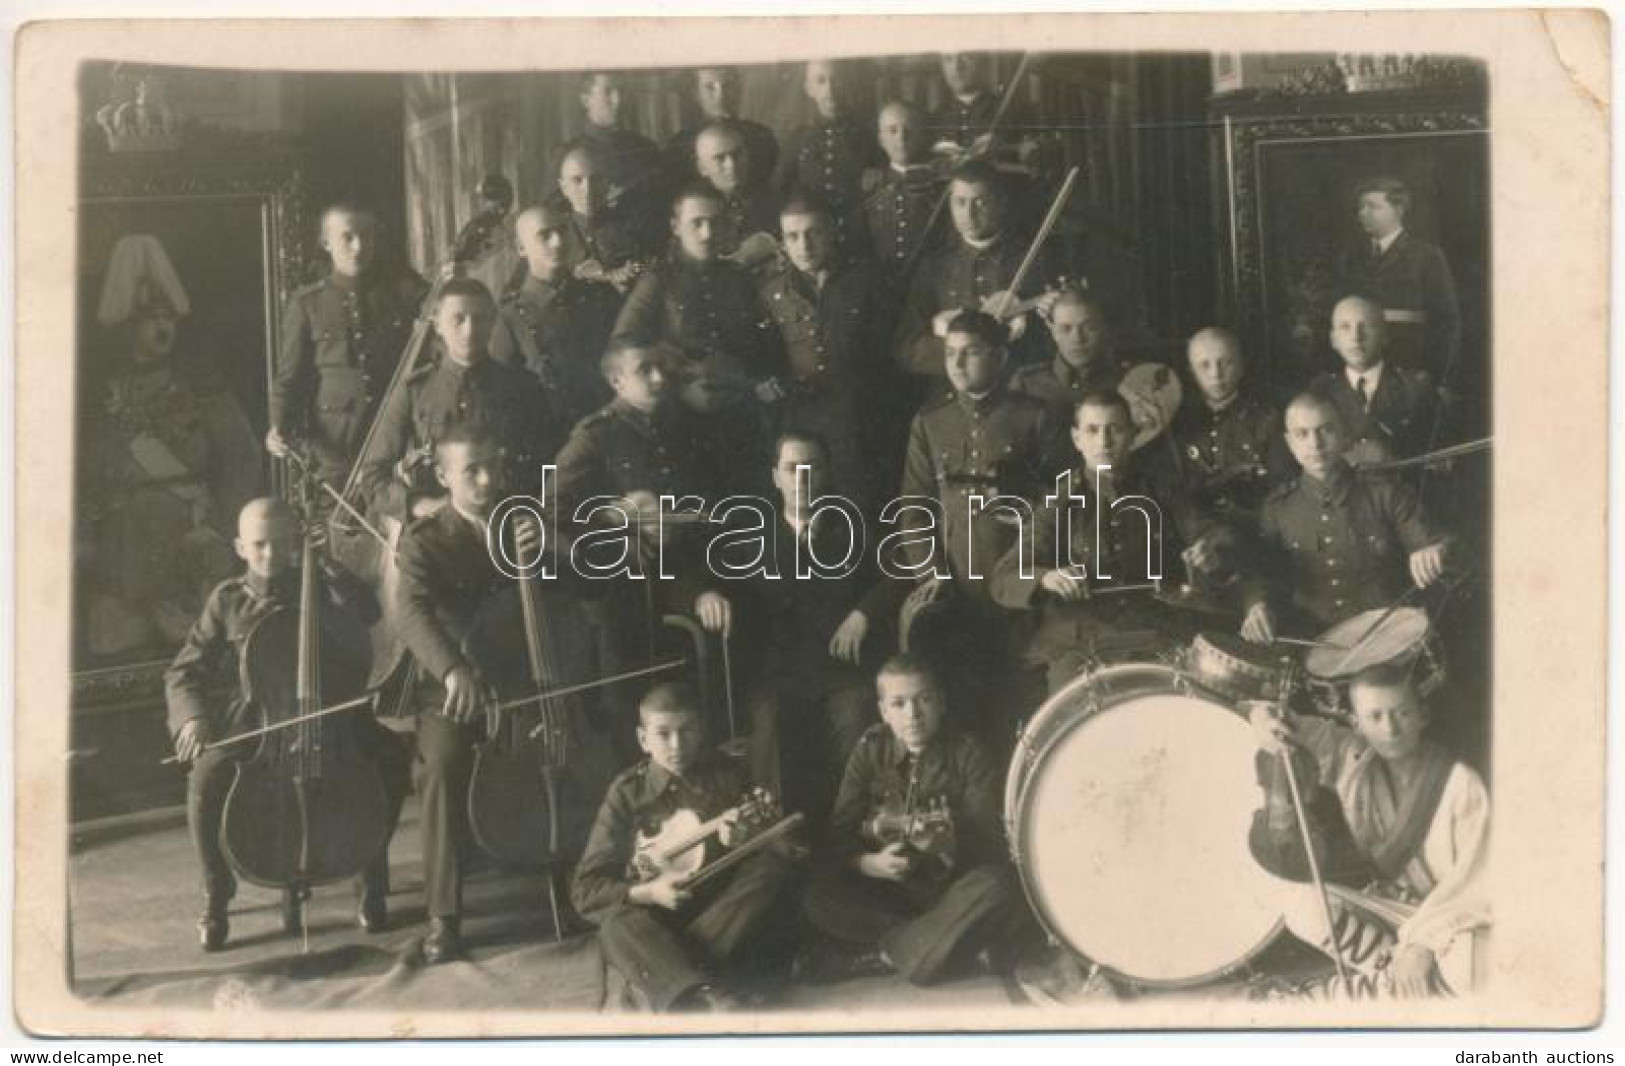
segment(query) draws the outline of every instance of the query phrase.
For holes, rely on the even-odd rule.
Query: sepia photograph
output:
[[[35,285],[63,315],[37,349],[19,320],[18,416],[60,441],[46,498],[61,523],[22,543],[17,595],[51,601],[19,637],[18,667],[50,682],[18,715],[17,1017],[35,1034],[226,1037],[1302,1026],[1585,1025],[1601,1018],[1604,589],[1567,571],[1603,566],[1607,189],[1556,203],[1606,168],[1607,112],[1578,111],[1573,160],[1527,151],[1531,108],[1574,89],[1539,50],[1508,48],[1523,13],[1437,19],[1391,12],[1354,34],[1341,16],[1187,17],[858,18],[380,23],[351,61],[294,23],[37,23],[19,34],[18,121],[54,132],[19,155],[19,204],[39,203],[18,244],[19,308]],[[1534,227],[1551,243],[1595,220],[1571,278],[1570,343],[1526,347],[1545,314],[1501,240]],[[53,262],[30,259],[30,227],[53,228]],[[1598,26],[1575,14],[1554,39],[1591,42]]]

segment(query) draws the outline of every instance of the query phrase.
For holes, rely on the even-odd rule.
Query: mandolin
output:
[[[901,844],[910,852],[940,860],[946,868],[952,868],[957,848],[957,837],[952,813],[946,796],[939,796],[921,805],[891,800],[882,803],[877,811],[860,825],[860,834],[871,845],[879,847]]]

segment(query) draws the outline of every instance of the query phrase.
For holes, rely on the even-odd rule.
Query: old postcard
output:
[[[35,22],[18,36],[16,1016],[34,1034],[217,1038],[388,1037],[892,1030],[1592,1026],[1602,1017],[1609,40],[1596,12],[484,20]]]

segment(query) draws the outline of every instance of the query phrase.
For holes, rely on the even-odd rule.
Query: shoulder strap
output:
[[[1395,831],[1384,846],[1378,849],[1372,857],[1374,863],[1386,877],[1397,878],[1417,853],[1432,823],[1455,761],[1444,748],[1428,742],[1423,748],[1424,765],[1419,781],[1398,813]]]

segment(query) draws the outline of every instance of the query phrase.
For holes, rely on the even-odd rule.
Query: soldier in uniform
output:
[[[539,382],[527,369],[490,359],[488,343],[496,314],[491,295],[480,282],[456,278],[442,286],[433,321],[444,350],[439,363],[422,368],[397,391],[383,412],[370,450],[361,463],[361,488],[374,513],[404,520],[430,513],[443,499],[442,487],[430,480],[428,469],[434,446],[449,425],[470,422],[487,428],[504,449],[514,491],[536,494],[541,490],[542,468],[553,456],[564,433]]]
[[[606,194],[609,205],[633,218],[651,218],[663,192],[659,149],[649,138],[623,127],[621,117],[624,98],[623,76],[617,72],[595,71],[581,75],[579,98],[585,115],[582,133],[566,147],[566,151],[581,143],[592,145],[603,161],[608,188]]]
[[[585,278],[607,281],[624,294],[649,261],[648,219],[634,218],[627,209],[609,207],[607,169],[599,148],[583,140],[565,152],[559,163],[558,192],[566,211],[562,232],[564,241],[563,260],[569,270]]]
[[[489,519],[513,485],[507,476],[503,445],[484,426],[465,423],[445,426],[433,445],[435,477],[449,492],[446,506],[406,527],[397,554],[400,576],[397,593],[400,634],[418,667],[413,695],[417,716],[418,756],[415,769],[423,842],[425,898],[430,929],[421,946],[424,960],[432,965],[461,956],[463,860],[472,843],[468,829],[469,791],[476,743],[485,737],[497,686],[526,674],[526,664],[502,661],[491,641],[503,641],[524,624],[511,597],[515,579],[499,570],[493,557]],[[606,752],[586,746],[587,736],[573,735],[567,791],[599,788],[609,775]],[[537,582],[542,596],[564,600],[550,605],[555,612],[569,612],[600,591],[592,581],[571,579],[570,568],[560,566],[557,579]],[[503,534],[512,538],[510,558],[531,559],[545,547],[539,527],[529,518],[513,522]]]
[[[711,186],[701,183],[686,188],[674,201],[671,226],[677,244],[672,259],[638,279],[617,320],[614,337],[646,344],[663,343],[675,349],[676,357],[667,372],[675,372],[683,403],[709,420],[747,470],[765,470],[766,432],[763,405],[774,402],[780,393],[777,380],[782,370],[782,352],[778,334],[748,270],[720,256],[719,248],[728,228],[723,200]]]
[[[1149,444],[1150,457],[1173,492],[1187,496],[1200,507],[1241,520],[1247,529],[1255,525],[1265,495],[1271,487],[1290,477],[1293,469],[1276,408],[1248,386],[1239,338],[1225,327],[1206,327],[1193,334],[1186,347],[1191,374],[1198,388],[1188,395],[1162,438]]]
[[[740,967],[762,953],[768,932],[782,923],[781,905],[794,872],[790,862],[772,847],[760,849],[723,875],[693,890],[683,887],[680,873],[671,869],[643,878],[633,868],[641,838],[656,836],[668,820],[682,810],[703,821],[725,815],[746,799],[751,783],[744,767],[705,745],[704,715],[697,692],[687,684],[671,683],[656,686],[640,701],[636,739],[646,757],[616,777],[607,791],[573,881],[572,898],[578,910],[599,928],[599,941],[608,964],[621,973],[653,1011],[712,1011],[738,1008],[742,1002],[730,986],[741,980]],[[726,817],[715,843],[703,845],[711,862],[748,840],[749,827],[736,815]]]
[[[899,392],[885,351],[887,311],[883,291],[868,261],[842,262],[837,258],[832,217],[826,204],[800,194],[787,201],[780,215],[785,263],[762,283],[762,300],[781,335],[786,355],[785,397],[778,410],[780,428],[808,430],[830,443],[836,489],[867,506],[878,504],[881,495],[897,483],[894,456],[901,454],[906,415],[885,400]]]
[[[1192,579],[1217,584],[1221,550],[1231,547],[1232,535],[1195,509],[1157,490],[1140,470],[1130,447],[1135,431],[1128,403],[1114,390],[1087,393],[1076,406],[1071,434],[1078,461],[1067,484],[1056,484],[1023,539],[1000,560],[991,584],[997,601],[1014,610],[1038,610],[1039,624],[1024,653],[1028,663],[1044,666],[1051,695],[1090,666],[1102,661],[1155,657],[1183,636],[1178,622],[1144,586],[1165,582],[1171,591]]]
[[[829,451],[821,437],[792,431],[778,437],[773,475],[780,504],[770,534],[771,570],[750,576],[741,591],[742,634],[751,644],[737,661],[751,663],[746,702],[750,709],[752,762],[757,780],[777,787],[787,805],[819,823],[826,816],[847,757],[872,718],[872,670],[884,656],[904,586],[876,574],[866,540],[867,510],[844,501],[838,484],[831,481]]]
[[[1017,293],[1008,292],[1028,248],[1007,227],[1005,198],[998,174],[984,163],[972,162],[957,170],[950,184],[949,208],[956,233],[949,246],[923,259],[912,279],[897,338],[901,362],[908,372],[935,380],[943,371],[943,337],[949,321],[968,307],[1008,318],[1016,365],[1036,360],[1039,349],[1027,335],[1034,333],[1031,311],[1045,312],[1047,305],[1038,294],[1059,283],[1061,270],[1054,258],[1043,248]],[[1031,297],[1041,300],[1028,309],[1021,305]]]
[[[785,197],[798,190],[815,194],[828,205],[835,228],[836,251],[844,258],[863,254],[867,244],[861,209],[864,171],[884,162],[871,131],[852,116],[844,65],[830,60],[814,60],[805,66],[803,89],[815,112],[814,120],[793,130],[787,137],[773,185]]]
[[[1006,856],[1000,813],[1001,765],[973,738],[946,724],[943,687],[926,663],[905,654],[888,660],[877,675],[876,692],[882,722],[871,727],[856,745],[848,761],[828,828],[826,848],[805,895],[804,914],[827,941],[810,946],[798,960],[797,974],[808,981],[894,971],[915,985],[927,985],[971,968],[984,949],[997,971],[1008,966],[1031,928]],[[911,806],[915,812],[942,809],[951,825],[952,845],[916,847],[865,829],[875,815],[898,815]]]
[[[922,407],[911,425],[900,497],[933,502],[934,519],[928,526],[914,509],[901,515],[903,530],[929,536],[933,565],[910,598],[914,610],[945,600],[945,606],[933,627],[908,623],[905,646],[942,665],[954,693],[965,701],[955,713],[974,722],[1000,743],[1008,741],[1000,711],[1013,681],[1013,633],[1006,612],[993,600],[989,577],[1020,532],[1001,518],[1010,516],[994,499],[1013,497],[1030,502],[1053,490],[1053,477],[1067,466],[1063,428],[1040,401],[1008,391],[1001,382],[1007,358],[1003,326],[986,314],[966,310],[947,326],[945,365],[951,388]],[[908,565],[923,567],[920,539],[911,544]]]
[[[283,314],[282,337],[269,399],[270,426],[264,443],[272,456],[284,457],[291,437],[304,436],[313,450],[322,476],[341,481],[347,476],[409,337],[429,286],[412,271],[388,274],[377,263],[378,222],[371,209],[342,201],[323,210],[320,242],[332,259],[329,277],[296,290]]]
[[[746,239],[760,233],[774,237],[778,235],[778,199],[773,193],[756,187],[752,177],[752,164],[742,132],[730,124],[713,123],[703,128],[696,137],[694,144],[696,168],[702,179],[714,189],[721,200],[728,225],[717,246],[717,255],[733,256]],[[760,262],[758,257],[745,264],[752,267]]]
[[[1327,399],[1337,408],[1355,464],[1412,457],[1437,445],[1441,428],[1437,391],[1429,378],[1388,361],[1387,327],[1382,307],[1367,299],[1353,295],[1338,302],[1331,315],[1330,343],[1345,364],[1341,370],[1319,375],[1309,387]]]
[[[1028,131],[1031,122],[1018,104],[1013,103],[1003,114],[997,131],[991,126],[999,110],[1002,95],[994,89],[990,56],[984,53],[943,53],[940,57],[940,66],[950,97],[929,119],[928,128],[940,153],[951,160],[983,155],[1005,167],[1029,166],[1037,151],[1037,143]]]
[[[1241,633],[1246,639],[1263,643],[1291,630],[1308,637],[1365,610],[1388,607],[1412,585],[1426,589],[1444,574],[1447,544],[1408,485],[1389,477],[1358,473],[1344,460],[1345,438],[1337,408],[1311,391],[1295,398],[1285,411],[1285,439],[1302,471],[1299,477],[1276,488],[1265,501],[1258,531],[1263,553],[1258,572],[1278,578],[1275,586],[1252,593]]]
[[[570,426],[608,401],[610,393],[598,365],[619,311],[620,298],[609,283],[577,279],[567,266],[569,219],[559,207],[544,204],[521,211],[514,224],[516,244],[528,268],[522,285],[503,299],[490,343],[490,357],[499,362],[526,368],[539,380],[552,403],[551,417],[559,426]]]
[[[729,122],[743,134],[749,163],[750,181],[753,186],[765,186],[778,165],[779,147],[773,131],[759,123],[743,118],[740,114],[741,79],[735,67],[699,67],[695,71],[695,99],[700,115],[700,122],[679,132],[668,142],[667,151],[671,159],[671,176],[678,186],[699,177],[695,164],[694,142],[703,126]]]
[[[240,677],[239,658],[255,625],[274,612],[297,609],[301,585],[298,517],[283,501],[262,497],[248,502],[239,515],[235,550],[246,566],[242,575],[217,585],[165,675],[168,721],[178,759],[188,764],[187,821],[203,874],[204,905],[196,927],[202,949],[215,952],[225,946],[229,929],[228,908],[237,884],[220,845],[223,812],[238,762],[254,755],[255,742],[210,746],[261,724],[240,690],[222,707],[217,694],[223,681]],[[319,554],[323,571],[324,624],[350,637],[352,647],[366,648],[365,627],[375,622],[380,611],[371,591],[354,576]],[[350,723],[366,756],[377,764],[385,787],[391,835],[408,787],[408,759],[404,746],[367,711],[354,711]],[[387,928],[388,851],[366,866],[358,881],[357,924],[371,934]],[[291,934],[298,930],[300,901],[289,891],[284,898],[284,929]]]
[[[881,108],[878,118],[878,141],[888,160],[884,168],[872,169],[864,175],[864,220],[874,259],[893,282],[900,282],[905,271],[925,253],[938,249],[947,232],[939,207],[944,185],[931,165],[930,147],[921,110],[911,102],[893,99]]]
[[[1078,400],[1088,393],[1116,388],[1126,368],[1113,350],[1111,329],[1105,310],[1099,301],[1072,287],[1065,287],[1050,308],[1049,331],[1055,353],[1053,359],[1016,368],[1011,377],[1010,390],[1032,396],[1051,406],[1064,421],[1070,419]]]
[[[1345,254],[1340,264],[1345,291],[1367,297],[1380,306],[1390,334],[1391,360],[1409,371],[1427,373],[1442,387],[1444,374],[1459,354],[1462,324],[1455,282],[1449,265],[1440,248],[1411,234],[1404,226],[1412,197],[1404,184],[1392,178],[1375,178],[1357,184],[1358,220],[1366,239]]]

